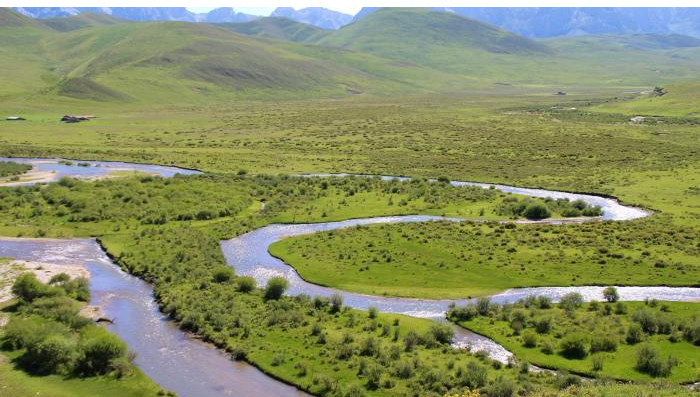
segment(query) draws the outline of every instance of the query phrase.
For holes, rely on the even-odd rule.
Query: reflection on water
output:
[[[65,176],[85,179],[101,177],[116,171],[137,171],[152,174],[156,174],[165,177],[171,177],[178,173],[184,175],[199,174],[199,171],[184,169],[176,167],[120,162],[94,161],[88,161],[70,160],[71,165],[65,164],[66,160],[60,159],[15,158],[4,158],[0,157],[0,161],[10,161],[18,163],[28,164],[33,166],[33,171],[44,172],[50,172],[52,175],[49,181],[56,181]],[[19,185],[23,184],[27,185],[36,183],[36,181],[27,181],[14,184]]]

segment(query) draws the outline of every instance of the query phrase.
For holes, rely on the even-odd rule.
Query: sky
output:
[[[253,15],[265,16],[269,16],[276,7],[233,7],[235,11]],[[362,7],[344,6],[340,6],[336,7],[332,6],[326,7],[326,8],[337,11],[347,14],[351,15],[355,15]],[[215,8],[216,7],[186,7],[191,11],[197,13],[205,13]],[[296,9],[305,8],[303,7],[293,7]]]

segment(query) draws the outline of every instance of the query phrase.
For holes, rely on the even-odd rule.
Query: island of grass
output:
[[[31,170],[32,166],[25,164],[18,163],[9,161],[0,161],[0,180],[7,178],[11,178],[24,173]]]
[[[700,378],[698,359],[700,355],[700,321],[698,317],[699,303],[646,301],[642,302],[617,302],[617,293],[613,287],[609,287],[604,294],[607,301],[584,303],[580,294],[572,293],[564,296],[557,305],[547,298],[533,296],[512,304],[495,304],[484,298],[478,300],[476,304],[452,308],[448,314],[448,318],[459,325],[491,338],[513,352],[517,358],[546,368],[561,369],[590,376],[640,381],[660,378],[679,383],[697,382]]]
[[[363,226],[289,238],[272,244],[269,249],[271,254],[291,265],[307,281],[344,290],[376,295],[452,299],[488,295],[511,288],[542,286],[611,285],[694,285],[700,277],[700,263],[698,259],[698,248],[688,245],[686,241],[697,241],[700,237],[695,230],[666,224],[660,225],[658,220],[647,219],[633,222],[598,222],[564,225],[527,225],[462,222],[428,222]]]

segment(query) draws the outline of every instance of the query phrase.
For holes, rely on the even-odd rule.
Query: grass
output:
[[[30,375],[15,366],[12,361],[17,354],[2,351],[0,355],[0,390],[3,395],[18,397],[27,397],[39,395],[51,397],[84,397],[94,396],[97,390],[100,396],[113,397],[130,397],[157,396],[160,388],[138,370],[135,374],[121,379],[116,379],[109,376],[104,376],[89,378],[68,378],[58,375],[36,376]]]
[[[700,377],[700,371],[697,367],[698,347],[678,336],[677,325],[696,321],[698,309],[696,303],[660,302],[654,308],[643,302],[625,302],[626,313],[617,315],[615,304],[598,304],[598,309],[592,309],[588,303],[570,315],[558,306],[549,309],[525,308],[519,306],[485,316],[477,316],[469,320],[455,320],[459,325],[489,337],[501,344],[514,353],[519,359],[549,368],[562,369],[591,376],[605,376],[618,379],[635,380],[648,380],[653,379],[650,375],[642,373],[635,368],[638,349],[643,345],[652,346],[658,350],[664,360],[670,355],[679,362],[666,379],[675,382],[695,383]],[[674,325],[670,334],[677,337],[678,341],[672,341],[669,334],[644,335],[643,343],[631,344],[625,343],[625,332],[633,321],[634,312],[643,308],[669,318]],[[608,337],[612,338],[617,346],[615,351],[588,353],[582,358],[567,357],[560,352],[560,343],[567,335],[577,333],[587,336],[587,338]],[[542,318],[549,318],[551,322],[551,330],[544,333],[535,333],[533,322]],[[520,325],[525,329],[513,330],[514,313],[519,310],[525,314],[526,321]],[[536,346],[526,347],[522,339],[526,332],[535,335]],[[603,360],[601,372],[594,370],[593,361],[596,357]],[[543,346],[549,344],[554,348],[554,352],[545,352]],[[603,314],[606,305],[611,305],[611,314]],[[659,312],[661,307],[667,307],[668,312]]]
[[[613,222],[572,225],[510,225],[439,222],[366,226],[288,238],[271,245],[270,252],[292,266],[307,281],[336,288],[368,294],[428,298],[461,298],[492,294],[510,288],[537,286],[601,285],[697,285],[700,281],[700,265],[697,248],[687,242],[699,239],[697,232],[672,227],[653,219],[632,223]]]

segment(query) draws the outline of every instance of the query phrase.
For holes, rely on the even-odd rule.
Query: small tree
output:
[[[616,288],[612,286],[608,287],[603,290],[603,296],[606,301],[611,303],[616,302],[618,301],[620,297]]]
[[[563,355],[568,358],[573,358],[580,359],[586,356],[588,352],[587,350],[588,340],[586,336],[582,334],[576,333],[572,333],[565,336],[561,342],[562,354]]]
[[[579,293],[575,292],[571,292],[564,295],[560,300],[559,306],[565,310],[570,312],[575,310],[581,307],[583,303],[583,296]]]
[[[532,203],[527,206],[522,214],[528,219],[533,220],[539,220],[551,217],[551,212],[545,204],[538,202],[535,203]]]
[[[285,278],[281,277],[273,277],[268,280],[267,285],[265,291],[265,299],[271,300],[275,300],[280,299],[286,290],[288,286],[288,282]]]

